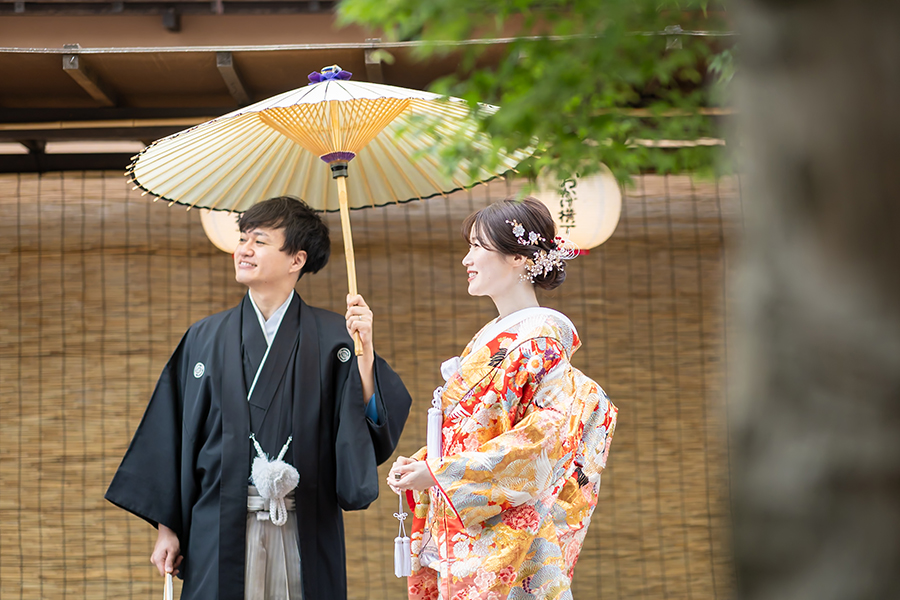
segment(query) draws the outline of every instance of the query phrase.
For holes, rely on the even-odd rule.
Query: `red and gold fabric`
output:
[[[570,364],[571,355],[581,345],[576,330],[562,313],[535,307],[488,324],[468,345],[460,358],[458,370],[448,379],[441,396],[443,457],[428,457],[424,447],[412,458],[425,460],[437,484],[424,492],[407,494],[413,509],[411,545],[413,574],[409,577],[409,598],[417,600],[494,600],[536,597],[550,599],[571,598],[571,578],[598,496],[601,473],[605,466],[618,412],[601,387]]]

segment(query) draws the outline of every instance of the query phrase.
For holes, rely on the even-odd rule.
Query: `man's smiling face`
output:
[[[277,228],[259,227],[241,233],[240,242],[234,254],[235,276],[237,281],[253,289],[262,291],[268,288],[281,288],[288,284],[292,287],[296,284],[299,271],[305,262],[306,253],[301,251],[297,257],[281,250],[285,242],[283,229]]]

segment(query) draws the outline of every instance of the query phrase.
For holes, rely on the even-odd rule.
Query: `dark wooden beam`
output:
[[[234,66],[233,57],[232,52],[216,52],[216,62],[218,70],[223,79],[230,94],[240,106],[250,104],[251,100],[241,79]]]
[[[29,153],[34,154],[44,154],[47,141],[43,139],[15,139],[14,141],[19,143],[23,146],[28,149]]]
[[[368,81],[375,83],[384,83],[384,79],[382,67],[382,62],[379,56],[378,48],[369,48],[364,51],[365,62]],[[365,41],[375,43],[381,42],[381,38],[372,38]]]
[[[162,14],[162,22],[165,29],[170,32],[176,33],[181,31],[181,14],[173,7],[172,7],[165,10]]]
[[[26,144],[26,140],[30,143],[37,143],[51,141],[120,140],[154,140],[162,138],[187,128],[187,126],[170,126],[166,127],[109,128],[99,129],[50,129],[0,130],[0,142],[15,142]]]
[[[323,12],[333,10],[337,2],[333,0],[172,0],[162,2],[133,0],[118,1],[100,0],[18,0],[11,2],[5,0],[0,3],[0,14],[53,15],[162,15],[173,9],[179,14],[203,15],[216,14],[289,14]]]
[[[36,154],[0,155],[0,173],[18,173],[64,171],[103,170],[119,170],[123,172],[131,162],[132,153],[111,153],[109,154]]]
[[[0,113],[0,124],[7,123],[37,123],[60,122],[93,121],[103,121],[180,118],[198,117],[211,119],[233,110],[230,105],[213,107],[161,108],[101,107],[91,108],[1,108]]]
[[[93,98],[104,106],[115,106],[116,102],[116,96],[112,90],[93,73],[84,63],[78,54],[65,54],[63,57],[63,70]]]

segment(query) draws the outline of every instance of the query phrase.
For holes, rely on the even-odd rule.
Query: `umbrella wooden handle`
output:
[[[347,268],[349,294],[354,295],[358,294],[356,275],[355,259],[350,221],[348,200],[346,182],[346,178],[340,176],[335,178],[338,188],[340,215]],[[354,333],[355,356],[361,356],[363,352],[362,342],[358,333]]]
[[[166,573],[164,592],[164,600],[174,600],[174,594],[173,577],[171,573]]]

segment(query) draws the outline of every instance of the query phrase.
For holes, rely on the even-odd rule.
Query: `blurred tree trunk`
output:
[[[738,104],[741,113],[744,162],[745,258],[739,279],[740,331],[736,362],[738,389],[731,413],[734,516],[739,598],[758,600],[803,599],[900,599],[900,2],[847,0],[743,0],[738,7],[741,59]]]

